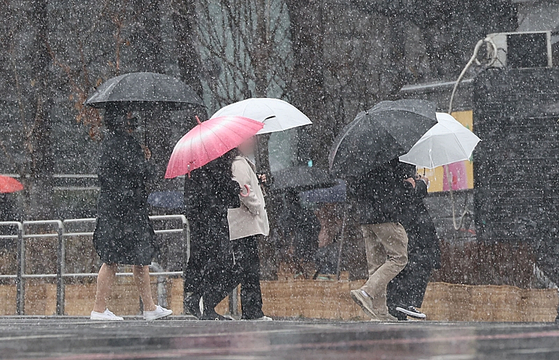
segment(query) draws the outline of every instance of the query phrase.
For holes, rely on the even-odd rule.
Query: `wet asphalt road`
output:
[[[134,319],[111,323],[92,322],[85,318],[29,318],[1,317],[0,322],[0,359],[75,359],[79,360],[100,359],[297,359],[415,359],[559,359],[559,326],[555,324],[467,323],[450,323],[416,322],[385,324],[369,322],[295,321],[254,322],[241,321],[213,322],[196,321],[181,317],[150,322]]]

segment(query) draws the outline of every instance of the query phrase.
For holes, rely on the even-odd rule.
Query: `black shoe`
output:
[[[397,307],[396,310],[408,316],[419,319],[425,319],[426,315],[414,307],[413,306],[409,306],[407,307]]]
[[[185,301],[186,309],[190,315],[194,316],[199,319],[201,318],[200,303],[200,301],[201,297],[197,295],[190,295]]]
[[[205,320],[224,321],[231,321],[232,319],[221,315],[217,313],[214,311],[204,311],[204,312],[199,319],[201,320]]]
[[[403,313],[398,311],[394,308],[395,309],[389,309],[389,312],[392,316],[396,317],[399,321],[406,321],[408,320],[408,316],[407,315]]]
[[[267,315],[266,317],[263,313],[259,315],[250,315],[246,316],[243,314],[241,318],[241,320],[245,320],[250,321],[254,320],[265,321],[269,321],[273,320],[269,317]]]

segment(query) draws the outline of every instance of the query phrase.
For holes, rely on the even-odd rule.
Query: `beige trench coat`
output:
[[[264,196],[254,169],[254,165],[247,159],[241,156],[237,156],[234,160],[232,167],[233,179],[239,183],[241,188],[241,193],[240,197],[241,207],[228,210],[228,218],[230,235],[230,239],[234,240],[255,235],[263,235],[267,236],[269,233],[269,226],[265,203]]]

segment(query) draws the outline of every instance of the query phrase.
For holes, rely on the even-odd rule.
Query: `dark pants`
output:
[[[206,250],[209,244],[205,244],[205,238],[201,232],[197,223],[191,221],[191,231],[190,254],[187,265],[185,265],[183,274],[184,280],[184,294],[192,293],[198,290],[202,281],[203,275],[203,269],[209,258],[209,252]]]
[[[416,258],[414,259],[410,254],[407,266],[387,285],[387,304],[389,312],[400,319],[406,319],[407,316],[397,311],[395,307],[404,307],[413,306],[417,308],[421,307],[427,286],[431,275],[432,269],[431,265],[424,262]]]
[[[214,307],[219,303],[219,296],[222,300],[226,296],[225,287],[230,281],[231,273],[235,270],[229,238],[229,234],[226,216],[208,219],[205,224],[196,222],[192,226],[192,232],[190,252],[190,257],[184,271],[184,289],[185,299],[189,296],[194,299],[204,298],[204,309],[213,311]]]
[[[214,283],[207,297],[204,295],[204,303],[214,307],[222,300],[236,287],[241,284],[241,297],[242,319],[255,319],[264,316],[262,309],[262,300],[260,284],[260,261],[258,253],[258,236],[251,236],[244,238],[235,240],[231,240],[231,244],[234,258],[234,264],[232,267],[226,266],[229,273],[218,282]]]
[[[252,236],[232,241],[233,245],[233,252],[240,269],[238,273],[238,282],[241,286],[241,297],[242,319],[255,319],[264,316],[262,309],[262,299],[260,283],[260,261],[258,251],[259,236]]]

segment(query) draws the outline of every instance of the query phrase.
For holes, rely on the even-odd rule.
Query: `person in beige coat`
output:
[[[231,241],[258,235],[262,235],[267,236],[269,232],[269,226],[264,197],[263,192],[256,175],[254,166],[249,159],[242,155],[238,155],[234,160],[232,166],[233,179],[239,183],[241,187],[240,202],[241,200],[241,207],[228,210],[228,216],[230,236]]]
[[[241,207],[227,210],[231,243],[237,268],[233,275],[235,284],[241,284],[241,297],[242,319],[249,320],[272,320],[264,315],[262,308],[262,298],[260,284],[260,261],[258,253],[258,245],[260,237],[269,235],[269,226],[265,203],[264,195],[253,165],[247,157],[252,155],[255,145],[253,138],[238,146],[239,154],[234,160],[232,166],[233,179],[237,181],[241,188],[240,199]]]

